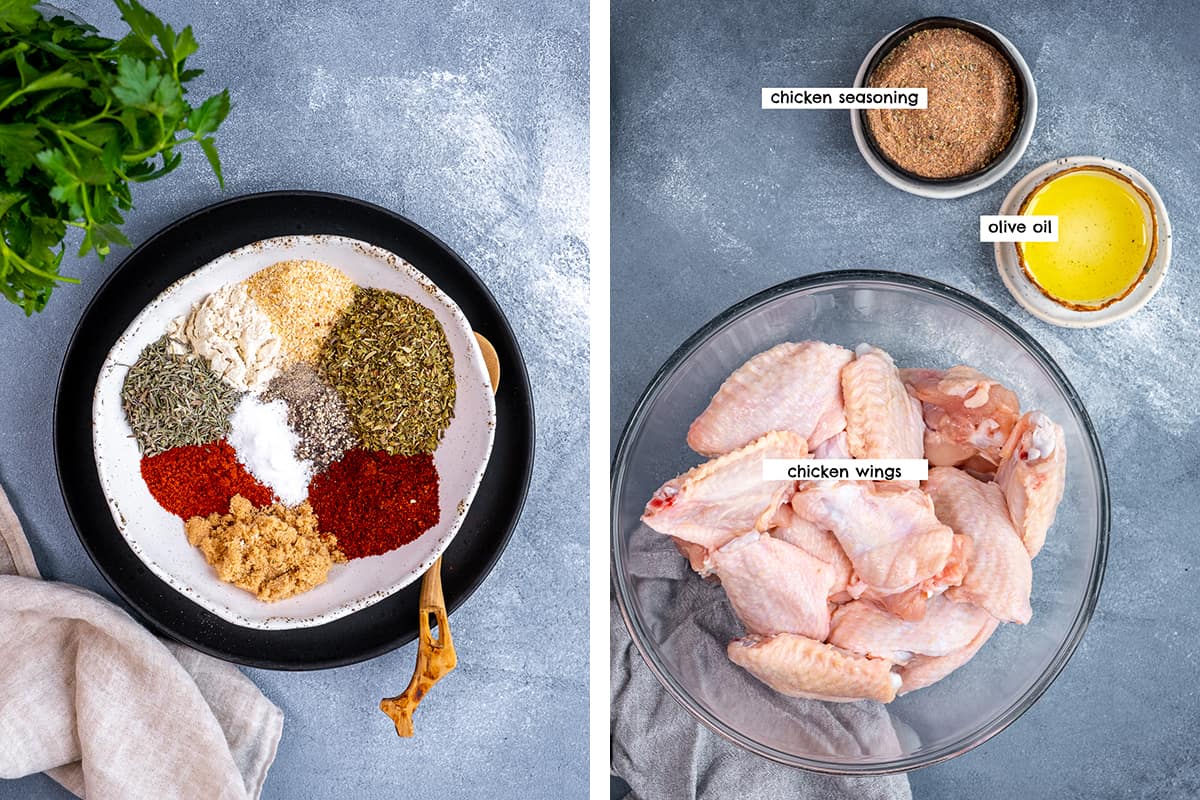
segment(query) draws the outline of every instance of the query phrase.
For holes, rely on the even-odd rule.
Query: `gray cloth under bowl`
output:
[[[822,774],[782,765],[742,749],[702,726],[663,689],[632,643],[614,601],[611,605],[612,772],[630,786],[630,797],[640,800],[665,800],[745,797],[898,800],[912,798],[906,776],[846,777]],[[743,633],[721,589],[693,573],[668,538],[642,528],[632,543],[639,595],[657,609],[669,609],[661,624],[672,652],[692,653],[687,662],[698,671],[737,681],[737,692],[780,709],[792,729],[788,735],[809,740],[818,752],[824,746],[854,747],[866,752],[884,752],[896,746],[896,734],[880,705],[873,703],[824,703],[781,696],[727,661],[726,644]]]

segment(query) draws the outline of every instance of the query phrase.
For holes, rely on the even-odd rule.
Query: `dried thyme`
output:
[[[164,336],[145,348],[126,376],[121,395],[124,412],[143,455],[153,456],[179,446],[204,444],[221,439],[229,432],[229,417],[241,394],[216,376],[202,359],[186,359],[172,354]]]
[[[295,454],[300,460],[312,460],[315,473],[320,473],[357,443],[352,431],[352,423],[343,401],[337,391],[323,382],[315,370],[307,363],[297,363],[278,375],[272,380],[263,396],[265,403],[280,398],[287,406],[288,425],[295,431],[299,439]]]
[[[444,331],[431,310],[411,298],[383,290],[358,288],[353,303],[335,327],[320,354],[320,373],[344,399],[357,435],[365,448],[395,455],[412,455],[434,451],[453,415],[456,393],[453,356]]]

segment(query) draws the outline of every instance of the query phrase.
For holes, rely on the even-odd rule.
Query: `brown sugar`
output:
[[[959,28],[935,28],[915,32],[890,51],[869,76],[868,86],[879,88],[927,88],[928,98],[927,109],[873,109],[865,111],[868,128],[882,154],[895,165],[921,177],[939,179],[960,177],[985,168],[1005,149],[1014,134],[1019,108],[1016,91],[1016,80],[1009,62],[994,46]]]
[[[325,582],[331,565],[347,560],[337,547],[336,537],[319,533],[316,517],[307,501],[293,509],[279,504],[258,508],[241,495],[235,495],[230,502],[230,514],[191,518],[184,524],[189,543],[199,548],[220,578],[256,595],[260,600],[275,601],[299,594]]]

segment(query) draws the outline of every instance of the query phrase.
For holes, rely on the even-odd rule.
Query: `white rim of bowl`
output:
[[[1134,168],[1113,159],[1095,156],[1068,156],[1045,163],[1035,168],[1014,185],[1005,198],[998,213],[1002,215],[1015,215],[1034,188],[1048,177],[1072,167],[1087,166],[1103,166],[1118,172],[1129,179],[1150,197],[1155,212],[1158,249],[1149,271],[1129,295],[1105,308],[1092,311],[1080,311],[1063,306],[1047,297],[1025,274],[1018,261],[1015,243],[997,242],[994,246],[995,258],[999,274],[1009,292],[1026,311],[1046,322],[1067,328],[1086,328],[1103,326],[1125,319],[1146,305],[1159,289],[1167,274],[1171,256],[1171,227],[1166,208],[1159,193],[1145,176]]]
[[[1023,155],[1031,139],[1036,122],[1038,104],[1036,85],[1031,71],[1019,51],[1009,39],[991,27],[972,20],[962,19],[988,31],[1001,43],[1029,89],[1026,99],[1025,118],[1017,134],[1016,146],[1005,157],[979,176],[960,182],[934,184],[915,181],[899,173],[879,158],[867,142],[858,110],[850,111],[852,132],[858,150],[872,170],[886,182],[894,187],[918,196],[937,199],[954,199],[980,191],[998,181],[1014,168]],[[861,87],[865,80],[868,65],[886,40],[902,29],[902,25],[881,37],[867,53],[855,77],[854,86]]]

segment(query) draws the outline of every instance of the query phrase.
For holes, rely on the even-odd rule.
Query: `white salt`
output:
[[[228,441],[235,451],[238,459],[257,480],[271,488],[283,503],[290,506],[299,505],[307,498],[309,480],[312,476],[312,461],[298,459],[295,454],[299,436],[287,425],[287,405],[280,399],[265,404],[253,395],[247,395],[238,405],[230,419],[231,426]]]

